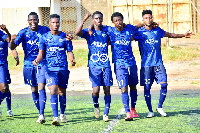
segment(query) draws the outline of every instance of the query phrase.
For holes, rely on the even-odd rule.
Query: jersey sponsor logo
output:
[[[94,62],[99,62],[97,61],[106,62],[108,59],[108,55],[103,53],[104,54],[100,54],[98,50],[98,53],[92,54],[91,56],[91,60]]]
[[[121,40],[117,40],[115,43],[115,44],[122,45],[127,45],[127,47],[130,43],[131,42],[124,39]]]
[[[50,51],[61,51],[65,49],[63,48],[55,47],[51,47],[47,50]]]
[[[38,43],[37,39],[33,40],[29,40],[27,43],[31,45],[35,45],[39,46],[39,41]]]
[[[144,42],[150,44],[158,43],[158,40],[150,39],[148,39]]]
[[[107,45],[107,43],[98,42],[94,41],[91,45],[93,45],[97,47],[106,47]]]

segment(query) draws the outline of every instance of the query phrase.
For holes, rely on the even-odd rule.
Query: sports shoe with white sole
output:
[[[44,115],[39,115],[39,117],[37,121],[36,120],[37,123],[42,124],[46,122]]]
[[[94,108],[94,114],[95,118],[99,118],[100,116],[100,108],[98,107],[96,108]]]
[[[133,117],[131,113],[129,112],[127,112],[126,115],[125,121],[132,121],[133,119]]]
[[[52,125],[59,126],[60,125],[59,118],[58,117],[54,117],[53,122],[52,120]]]
[[[167,115],[163,110],[163,108],[157,108],[157,112],[160,113],[162,117],[166,117]]]
[[[109,120],[108,115],[104,114],[106,115],[103,115],[103,118],[104,122],[108,122]]]
[[[149,112],[147,116],[147,118],[151,118],[154,117],[154,113],[153,112]]]
[[[62,123],[66,123],[67,122],[66,115],[64,114],[60,114],[60,119]]]
[[[0,118],[2,116],[1,107],[0,105]]]
[[[12,117],[13,116],[15,115],[13,114],[12,110],[8,110],[7,112],[8,116]]]

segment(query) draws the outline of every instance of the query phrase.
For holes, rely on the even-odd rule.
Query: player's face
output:
[[[116,16],[118,17],[113,17],[113,23],[117,29],[123,29],[123,20],[121,16]]]
[[[51,30],[56,31],[58,31],[60,26],[60,19],[58,18],[51,18],[50,22],[49,22],[51,29]]]
[[[153,21],[153,18],[151,14],[145,14],[143,17],[143,22],[147,27],[148,25],[148,27],[152,25]]]
[[[32,31],[33,31],[37,30],[39,21],[37,16],[35,15],[29,15],[28,20],[29,26]]]
[[[103,18],[101,14],[95,14],[93,18],[93,23],[97,26],[101,26],[103,21]]]

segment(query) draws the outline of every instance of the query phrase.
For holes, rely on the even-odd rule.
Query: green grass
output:
[[[162,47],[162,52],[163,60],[164,62],[177,61],[187,61],[192,60],[196,58],[200,58],[200,50],[195,48],[181,47],[176,47],[170,48],[170,49],[166,47]],[[82,48],[76,47],[75,47],[73,51],[75,56],[76,66],[74,67],[86,67],[88,62],[88,50],[87,45],[84,47],[80,47]],[[15,65],[16,63],[10,51],[9,54],[8,59],[9,65],[9,69],[12,70],[14,69],[17,70],[21,71],[23,67],[23,59],[24,55],[23,51],[21,47],[18,47],[17,50],[19,54],[20,62],[19,66],[16,67]],[[141,61],[141,59],[139,51],[137,47],[134,47],[133,50],[134,55],[136,59],[137,64],[140,65]],[[111,50],[109,45],[109,54],[110,60],[112,63],[111,56]],[[69,62],[69,67],[70,69],[73,68],[70,63]]]
[[[199,85],[200,85],[200,82],[193,82],[190,84]]]
[[[48,96],[45,112],[46,119],[46,123],[42,125],[35,122],[38,117],[38,113],[31,98],[24,95],[22,97],[14,98],[12,101],[12,109],[15,115],[14,117],[6,117],[6,105],[4,100],[2,106],[2,110],[3,114],[0,120],[0,132],[62,132],[79,133],[102,132],[107,127],[109,123],[103,122],[102,117],[104,108],[104,104],[103,95],[100,95],[99,103],[100,103],[101,116],[98,120],[93,117],[93,107],[91,95],[84,95],[80,92],[74,96],[72,92],[67,95],[67,108],[66,112],[68,121],[67,123],[61,123],[61,126],[56,127],[51,125],[52,117],[52,113]],[[183,91],[175,93],[169,93],[166,100],[164,104],[164,109],[168,115],[168,117],[162,117],[157,113],[155,112],[155,118],[146,118],[147,113],[147,109],[146,104],[144,100],[143,94],[139,94],[139,95],[136,107],[138,113],[140,117],[128,122],[124,120],[125,114],[121,117],[119,121],[114,127],[112,133],[125,132],[162,132],[166,133],[171,132],[186,132],[191,133],[200,132],[200,96],[200,92],[181,92]],[[121,95],[117,94],[113,94],[112,97],[111,109],[110,110],[109,117],[112,121],[119,112],[122,107]],[[154,94],[152,94],[152,102],[154,111],[156,108],[159,96],[159,90]]]

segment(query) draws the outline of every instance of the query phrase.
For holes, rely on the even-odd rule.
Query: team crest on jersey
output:
[[[39,33],[37,33],[37,36],[40,37],[42,35]]]
[[[126,35],[129,35],[129,33],[130,32],[126,31]]]
[[[106,37],[107,35],[104,33],[102,33],[102,37]]]
[[[157,35],[157,31],[153,31],[155,32],[153,33]]]
[[[65,39],[60,38],[59,41],[60,42],[62,43],[64,40]]]

